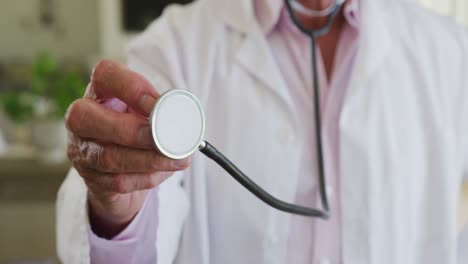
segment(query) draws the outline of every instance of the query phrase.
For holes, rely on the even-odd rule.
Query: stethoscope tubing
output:
[[[258,198],[269,205],[281,211],[304,216],[316,217],[324,219],[329,219],[330,215],[330,210],[326,190],[326,183],[324,162],[322,138],[321,123],[320,91],[319,86],[317,65],[316,42],[317,38],[328,33],[335,18],[344,3],[341,3],[336,5],[332,13],[328,17],[324,26],[317,30],[308,30],[301,24],[295,15],[288,0],[284,0],[293,22],[303,33],[310,37],[311,43],[312,71],[313,78],[314,104],[314,116],[316,132],[317,155],[317,159],[319,179],[319,190],[322,207],[322,209],[316,209],[285,202],[271,195],[252,180],[219,151],[207,141],[203,141],[199,148],[200,151],[219,165],[233,177],[238,182]]]
[[[306,216],[310,216],[328,219],[329,215],[327,211],[325,211],[309,208],[285,202],[276,198],[263,189],[252,180],[212,145],[205,140],[200,148],[200,151],[219,165],[232,176],[232,177],[249,191],[261,200],[271,206],[281,211]]]

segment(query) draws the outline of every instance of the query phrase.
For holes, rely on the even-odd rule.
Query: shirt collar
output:
[[[267,34],[271,31],[280,23],[282,14],[286,8],[283,0],[254,0],[254,7],[257,21],[265,34]],[[359,7],[359,0],[349,0],[345,5],[343,10],[345,19],[350,26],[356,29],[360,28],[359,27],[360,18]]]

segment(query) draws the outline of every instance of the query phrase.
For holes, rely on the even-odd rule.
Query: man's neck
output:
[[[333,64],[341,32],[346,22],[344,17],[343,10],[340,10],[334,20],[329,32],[324,36],[320,37],[317,41],[321,51],[322,58],[324,62],[325,69],[328,80],[331,80],[333,72]],[[310,17],[306,16],[296,13],[297,17],[304,27],[311,30],[315,30],[320,28],[324,26],[326,22],[327,18],[325,17],[321,18],[314,17]],[[331,1],[313,1],[309,0],[309,2],[320,3],[324,4],[326,2],[328,5],[317,7],[314,9],[322,9],[327,8]],[[313,8],[310,6],[305,3],[308,0],[301,1],[306,7]]]
[[[295,13],[298,19],[304,27],[310,30],[315,30],[320,28],[324,26],[327,20],[327,17],[311,17],[299,13]],[[330,4],[333,4],[334,0],[299,0],[301,4],[308,8],[316,10],[322,10],[328,8]],[[345,21],[342,10],[340,10],[336,17],[334,22],[330,31],[340,31]]]

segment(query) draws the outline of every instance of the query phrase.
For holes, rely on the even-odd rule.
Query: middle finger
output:
[[[69,151],[73,151],[77,152],[77,155],[69,155],[75,158],[71,161],[78,166],[92,169],[106,173],[140,173],[160,171],[178,171],[187,168],[190,162],[189,158],[181,160],[175,160],[167,158],[155,150],[148,150],[136,149],[118,145],[101,143],[91,141],[81,140],[80,144],[73,146],[71,146]]]

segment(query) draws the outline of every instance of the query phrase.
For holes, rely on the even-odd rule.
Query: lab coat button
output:
[[[277,236],[273,236],[271,239],[271,243],[274,244],[278,243],[278,237]]]
[[[291,144],[294,140],[295,138],[293,134],[289,132],[291,131],[289,130],[281,130],[279,133],[279,139],[281,143],[281,144],[286,145]]]
[[[334,190],[333,187],[329,186],[327,186],[326,189],[326,193],[328,198],[331,199],[332,199],[334,194]]]
[[[278,236],[276,235],[271,235],[268,240],[268,241],[270,245],[277,244],[279,240]]]

